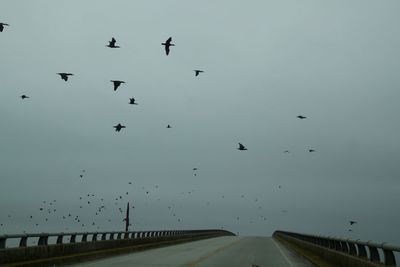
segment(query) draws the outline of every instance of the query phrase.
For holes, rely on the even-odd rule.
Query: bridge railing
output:
[[[93,232],[79,232],[63,233],[65,232],[57,233],[42,233],[20,234],[0,235],[0,250],[8,248],[8,244],[10,243],[18,244],[17,247],[27,247],[29,243],[35,246],[44,246],[49,245],[49,238],[56,238],[55,244],[62,244],[99,241],[127,239],[140,239],[156,237],[160,237],[181,236],[197,234],[205,234],[224,231],[222,230],[165,230],[159,231],[129,231],[127,232],[123,231]]]
[[[100,232],[47,233],[25,234],[0,235],[0,265],[5,264],[23,262],[29,262],[33,260],[41,262],[39,265],[44,262],[54,264],[63,263],[67,261],[81,260],[86,258],[106,256],[115,253],[123,253],[153,247],[176,244],[206,238],[210,238],[220,236],[234,235],[233,233],[223,230],[208,229],[206,230],[170,230],[115,232],[116,231]]]
[[[357,240],[334,238],[336,237],[319,236],[304,234],[290,232],[280,231],[276,231],[273,235],[280,235],[292,237],[297,239],[340,252],[350,255],[355,256],[374,263],[381,263],[388,266],[396,266],[396,256],[400,256],[400,246],[391,245],[386,243],[377,243],[368,241],[368,242]]]

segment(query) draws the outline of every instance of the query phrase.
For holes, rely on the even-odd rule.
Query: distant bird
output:
[[[167,39],[165,43],[163,43],[161,44],[165,46],[166,55],[168,56],[170,51],[170,46],[174,46],[176,45],[171,43],[172,39],[172,37],[171,37]]]
[[[314,149],[311,149],[307,150],[311,153],[316,151]]]
[[[239,146],[238,150],[245,151],[243,150],[247,150],[247,148],[243,145],[240,143],[239,142]]]
[[[112,127],[114,127],[116,132],[120,132],[122,128],[126,128],[126,126],[124,126],[119,123],[118,125],[114,126]]]
[[[354,231],[352,229],[348,229],[349,233],[350,232]]]
[[[123,83],[125,83],[125,81],[113,80],[110,81],[113,82],[114,86],[114,91],[116,91],[119,86]]]
[[[68,81],[68,76],[72,76],[75,74],[69,73],[56,73],[61,76],[61,79],[65,80],[63,81]]]
[[[5,23],[0,23],[0,32],[3,32],[4,28],[4,26],[11,26],[9,24]]]
[[[194,172],[195,171],[199,168],[193,168]]]
[[[194,70],[195,72],[195,76],[198,76],[199,74],[205,72],[201,70]]]
[[[167,128],[172,128],[168,123]]]
[[[297,118],[302,119],[306,119],[307,117],[300,115],[298,116],[297,117]]]
[[[108,42],[110,43],[107,45],[106,46],[110,48],[120,48],[120,46],[116,46],[115,44],[116,42],[115,38],[112,38],[112,40]]]
[[[285,150],[284,153],[290,153],[290,151],[289,150]]]
[[[83,178],[83,175],[80,175],[80,178]]]
[[[357,222],[355,221],[349,221],[350,225],[357,224]]]
[[[128,104],[138,105],[137,102],[136,103],[134,98],[130,98],[130,103]]]
[[[26,95],[24,94],[19,97],[22,99],[30,98]]]

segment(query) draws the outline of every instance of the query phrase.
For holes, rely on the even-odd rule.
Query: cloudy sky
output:
[[[133,229],[178,229],[223,228],[245,235],[270,235],[276,229],[400,243],[398,204],[400,200],[400,104],[400,33],[399,0],[355,0],[203,1],[164,0],[154,1],[56,1],[2,0],[0,22],[11,24],[0,35],[0,233],[114,230],[123,229],[123,212],[128,201],[135,207],[131,212]],[[167,57],[161,43],[171,36],[175,45]],[[104,47],[113,36],[121,49]],[[127,81],[114,93],[111,80]],[[75,73],[67,82],[60,79],[58,72]],[[128,127],[117,134],[112,127],[119,123]],[[237,151],[239,141],[247,147],[249,151]],[[349,233],[349,220],[359,221]],[[129,105],[129,97],[134,97],[139,105]],[[194,77],[194,69],[205,70],[198,77]],[[304,115],[308,119],[298,120],[297,115]],[[23,94],[29,95],[29,99],[18,98]]]

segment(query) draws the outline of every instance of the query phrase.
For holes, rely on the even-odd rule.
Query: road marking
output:
[[[206,255],[205,255],[201,257],[195,261],[194,262],[190,262],[187,266],[188,267],[194,267],[198,264],[212,256],[224,250],[241,241],[242,241],[243,238],[239,238],[241,239],[232,242],[211,252]]]
[[[294,267],[290,260],[289,259],[283,251],[279,244],[272,238],[272,240],[275,245],[278,249],[286,261],[287,261],[290,266],[290,267]]]

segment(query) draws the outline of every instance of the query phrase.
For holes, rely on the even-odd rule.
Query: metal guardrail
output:
[[[28,240],[38,240],[35,246],[44,246],[49,245],[49,237],[57,237],[56,244],[63,244],[85,242],[89,242],[109,240],[132,239],[139,239],[157,237],[186,236],[184,235],[200,235],[218,233],[225,232],[223,233],[231,234],[230,232],[223,230],[218,230],[212,229],[210,230],[174,230],[152,231],[132,231],[124,232],[126,231],[116,232],[83,232],[63,233],[65,232],[57,233],[48,233],[24,234],[0,235],[0,250],[7,249],[7,240],[14,239],[19,239],[19,248],[28,246]],[[70,236],[69,240],[66,239]]]
[[[375,263],[382,263],[388,266],[396,266],[396,258],[393,252],[400,252],[400,246],[396,246],[385,243],[374,243],[370,241],[366,242],[358,240],[343,239],[323,236],[316,236],[312,235],[281,231],[277,231],[273,234],[279,234],[288,236],[321,246],[327,248],[331,249],[364,259],[368,260]],[[383,255],[382,260],[380,254]]]

